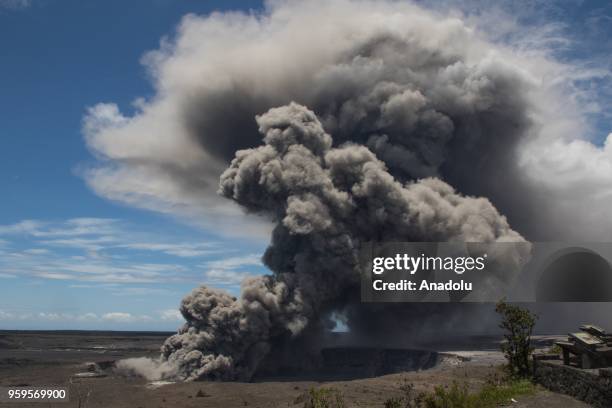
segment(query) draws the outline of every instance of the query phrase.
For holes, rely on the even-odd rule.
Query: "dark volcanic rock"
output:
[[[552,391],[569,395],[586,402],[592,406],[606,408],[612,407],[612,368],[592,369],[581,369],[576,367],[565,365],[559,360],[550,360],[534,359],[534,377],[537,382]]]
[[[401,372],[416,371],[435,367],[443,357],[435,351],[408,349],[372,348],[368,347],[333,347],[321,349],[320,354],[307,361],[293,361],[285,359],[281,362],[274,360],[264,360],[255,375],[256,380],[267,378],[314,378],[343,379],[366,378]]]

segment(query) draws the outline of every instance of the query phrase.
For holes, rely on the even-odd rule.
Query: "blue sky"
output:
[[[257,261],[267,243],[262,240],[226,238],[154,213],[135,209],[108,201],[94,194],[78,174],[78,168],[93,160],[81,134],[82,119],[87,107],[102,101],[112,100],[128,111],[135,97],[149,95],[152,88],[140,61],[144,52],[159,47],[160,39],[171,32],[185,13],[207,13],[215,9],[259,7],[257,2],[151,0],[147,1],[34,0],[30,2],[0,1],[0,135],[0,174],[2,189],[0,204],[0,329],[61,328],[136,329],[174,330],[181,324],[175,313],[181,298],[195,285],[205,282],[237,292],[239,279],[247,273],[263,273],[263,268]]]
[[[159,48],[162,37],[172,34],[181,17],[188,13],[206,14],[212,11],[262,9],[259,2],[232,1],[160,0],[101,1],[83,0],[0,0],[0,181],[2,189],[0,204],[0,329],[64,329],[69,328],[174,330],[181,323],[176,311],[182,296],[197,284],[206,283],[237,293],[240,278],[266,271],[258,260],[267,244],[267,239],[218,235],[214,227],[203,228],[162,215],[109,201],[93,193],[79,174],[81,169],[95,162],[83,139],[82,122],[87,108],[102,102],[113,102],[128,116],[133,109],[132,102],[138,97],[148,98],[155,92],[140,59],[147,51]],[[582,61],[609,68],[612,21],[609,1],[563,1],[550,4],[534,1],[531,25],[553,21],[566,36],[558,45],[559,59]],[[605,109],[592,118],[594,137],[607,135],[609,119]],[[608,89],[591,80],[587,85],[603,101],[609,101]]]

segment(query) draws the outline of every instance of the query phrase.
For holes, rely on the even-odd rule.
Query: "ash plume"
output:
[[[322,328],[332,312],[351,306],[359,307],[359,256],[361,245],[370,241],[445,241],[502,242],[524,240],[486,199],[462,196],[440,179],[430,178],[403,183],[395,179],[382,161],[363,145],[347,144],[334,148],[332,138],[312,111],[301,105],[291,103],[256,117],[265,144],[260,147],[238,151],[230,166],[221,176],[220,193],[248,210],[269,216],[275,224],[272,240],[263,260],[274,274],[245,280],[240,298],[236,299],[224,292],[205,287],[197,288],[183,300],[180,309],[187,323],[178,333],[167,340],[162,349],[164,360],[177,365],[180,379],[250,379],[262,358],[266,356],[275,340],[299,336],[305,331]],[[350,315],[349,325],[363,317]]]
[[[132,205],[175,214],[207,226],[222,216],[222,230],[242,235],[254,232],[251,218],[239,217],[239,210],[216,197],[218,178],[237,151],[260,144],[254,116],[295,100],[315,112],[338,146],[346,141],[367,145],[400,181],[438,176],[464,194],[487,197],[523,235],[533,240],[582,239],[612,239],[607,198],[612,182],[609,149],[590,144],[576,98],[557,85],[572,82],[571,73],[587,77],[575,67],[566,67],[538,49],[518,53],[514,47],[488,42],[485,35],[458,18],[428,11],[409,2],[340,0],[332,2],[270,1],[261,13],[213,13],[207,16],[186,15],[173,37],[164,40],[160,49],[149,53],[143,59],[155,86],[155,97],[137,101],[134,116],[125,116],[115,104],[98,104],[89,110],[84,127],[87,143],[101,161],[84,173],[89,185],[102,196]],[[584,202],[577,194],[588,198],[590,209],[584,212]],[[566,171],[569,162],[573,168],[571,175]],[[268,236],[268,228],[260,236]]]
[[[254,228],[236,216],[243,209],[272,225],[271,243],[263,258],[272,275],[245,280],[239,299],[207,286],[195,289],[180,305],[187,324],[164,344],[158,369],[138,361],[133,370],[182,379],[249,379],[265,356],[303,338],[315,339],[331,327],[334,312],[343,316],[355,336],[433,332],[482,323],[482,309],[472,305],[360,305],[357,254],[366,241],[469,241],[488,242],[534,240],[610,240],[611,142],[599,147],[582,138],[584,120],[573,98],[555,85],[565,82],[568,69],[544,53],[519,53],[508,45],[494,44],[459,18],[440,15],[401,1],[270,1],[261,13],[214,13],[208,16],[186,15],[173,38],[143,58],[157,91],[150,100],[138,100],[134,116],[125,116],[114,103],[93,106],[83,122],[87,144],[101,160],[84,174],[90,186],[101,196],[133,205],[188,217],[243,236]]]

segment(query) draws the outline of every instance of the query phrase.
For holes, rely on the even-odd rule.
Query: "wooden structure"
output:
[[[612,366],[612,334],[607,334],[604,330],[597,326],[588,324],[580,327],[581,332],[569,333],[567,342],[563,341],[555,342],[562,349],[564,365],[569,365],[573,360],[580,368],[589,369],[607,367]]]

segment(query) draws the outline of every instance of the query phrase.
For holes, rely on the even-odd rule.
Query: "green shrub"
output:
[[[502,300],[496,305],[496,312],[500,314],[502,319],[500,326],[505,331],[504,335],[505,341],[501,346],[508,363],[507,366],[509,372],[513,377],[526,378],[530,376],[530,356],[533,351],[531,343],[531,336],[537,316],[532,313],[528,310],[515,305],[511,305]]]
[[[384,401],[384,408],[492,408],[510,404],[512,399],[535,393],[536,386],[527,379],[514,379],[502,370],[498,370],[488,377],[483,387],[478,392],[469,392],[467,383],[453,382],[451,386],[436,386],[432,392],[417,392],[413,384],[404,379],[399,383],[399,389],[403,394],[398,397],[391,397]]]
[[[447,389],[441,386],[435,387],[433,393],[426,394],[423,400],[425,408],[468,408],[472,407],[467,388],[465,384],[460,387],[455,381],[452,386]]]
[[[425,395],[422,406],[426,408],[495,408],[502,404],[507,404],[514,398],[524,395],[528,395],[535,392],[535,387],[529,380],[518,380],[502,385],[487,384],[479,391],[475,393],[469,393],[466,385],[460,385],[454,382],[451,387],[447,388],[440,386],[435,388],[433,392]]]
[[[342,394],[338,391],[332,388],[312,388],[298,397],[294,403],[303,403],[303,408],[345,408],[347,407],[344,401]]]
[[[394,397],[387,399],[384,403],[384,408],[418,408],[422,406],[422,402],[425,394],[421,392],[419,393],[416,392],[413,384],[409,382],[405,377],[399,383],[399,388],[402,393],[401,397]]]
[[[391,398],[387,399],[384,403],[384,408],[404,408],[404,401],[402,397],[394,397],[396,398]]]
[[[518,380],[502,386],[487,385],[480,390],[475,396],[471,406],[476,407],[489,408],[493,408],[505,403],[509,403],[511,399],[519,396],[533,394],[535,391],[535,386],[529,380]]]

